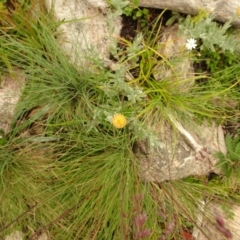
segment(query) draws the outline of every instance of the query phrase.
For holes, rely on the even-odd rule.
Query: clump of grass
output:
[[[154,225],[156,215],[152,214],[156,210],[156,205],[147,190],[148,186],[141,183],[137,174],[138,164],[131,150],[132,145],[131,132],[126,128],[119,130],[106,120],[107,116],[104,112],[114,113],[117,105],[121,106],[121,98],[114,96],[111,103],[101,89],[101,84],[106,80],[108,72],[97,66],[94,71],[86,70],[84,65],[81,70],[74,67],[64,55],[57,44],[53,31],[55,24],[47,16],[35,17],[33,21],[27,22],[26,16],[15,12],[15,21],[20,25],[13,29],[17,32],[2,32],[1,42],[2,62],[10,70],[16,67],[23,71],[27,80],[21,100],[18,104],[10,133],[6,137],[5,143],[1,147],[1,151],[8,153],[1,156],[1,190],[2,194],[1,201],[3,208],[1,214],[1,227],[3,236],[17,229],[22,230],[28,239],[32,239],[42,232],[47,231],[55,239],[112,239],[137,237],[137,233],[133,226],[133,213],[136,206],[134,195],[144,193],[144,204],[139,202],[138,211],[144,210],[148,216],[148,225]],[[29,25],[27,32],[22,29],[25,24]],[[156,230],[151,234],[156,236],[160,232]]]
[[[177,92],[172,83],[164,81],[156,82],[152,76],[152,69],[160,62],[173,68],[173,63],[157,53],[155,44],[160,30],[156,24],[148,38],[140,38],[132,48],[126,58],[122,52],[123,61],[119,61],[120,67],[115,71],[107,70],[99,60],[89,58],[89,62],[77,67],[71,64],[58,45],[55,30],[58,25],[51,17],[31,10],[30,23],[28,12],[17,9],[10,20],[4,24],[12,24],[8,31],[2,30],[0,39],[1,49],[1,71],[11,71],[16,67],[25,73],[26,85],[12,122],[10,133],[6,135],[0,145],[1,201],[2,207],[0,217],[1,231],[2,237],[16,229],[22,230],[28,239],[33,239],[42,232],[46,232],[55,239],[156,239],[165,237],[179,239],[184,229],[195,224],[194,218],[198,200],[205,196],[210,198],[217,194],[223,199],[229,194],[221,184],[205,186],[203,182],[189,179],[158,184],[145,182],[140,178],[138,161],[132,150],[135,140],[153,135],[144,124],[150,120],[153,124],[159,117],[168,119],[168,113],[177,113],[181,117],[192,116],[222,119],[223,112],[228,118],[234,111],[221,106],[217,110],[211,100],[214,96],[228,93],[230,89],[236,94],[234,84],[209,87],[198,84],[188,93]],[[127,123],[118,128],[108,119],[119,114],[127,119]],[[125,74],[128,70],[134,77],[129,82],[125,81]],[[217,83],[217,79],[212,78],[213,83]],[[157,35],[152,34],[157,28]],[[173,223],[177,230],[173,230]]]

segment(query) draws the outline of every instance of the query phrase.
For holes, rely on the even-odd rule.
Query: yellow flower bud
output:
[[[125,127],[127,123],[127,120],[125,116],[121,114],[117,113],[119,114],[114,114],[112,117],[111,122],[113,126],[120,129],[121,128]]]

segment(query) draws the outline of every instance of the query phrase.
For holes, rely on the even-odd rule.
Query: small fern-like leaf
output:
[[[235,137],[232,141],[232,145],[235,149],[236,145],[240,142],[240,137]]]
[[[240,161],[240,142],[238,137],[237,137],[233,139],[230,138],[230,136],[229,134],[226,138],[226,145],[228,150],[228,154],[227,155],[230,160],[234,162]],[[228,136],[228,140],[227,138]]]
[[[240,142],[238,142],[235,148],[235,153],[240,156]]]
[[[238,142],[235,147],[233,154],[232,152],[233,158],[232,160],[235,161],[240,161],[240,142]]]
[[[226,147],[229,153],[230,152],[231,154],[231,152],[235,152],[234,151],[232,144],[232,139],[230,135],[231,134],[227,134],[225,138]]]

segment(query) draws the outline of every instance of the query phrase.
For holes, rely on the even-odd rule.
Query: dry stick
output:
[[[169,193],[163,185],[160,186],[165,190],[166,196],[167,194],[169,198],[180,208],[183,212],[194,224],[202,233],[206,238],[206,239],[210,240],[210,239],[204,231],[205,230],[201,229],[201,226],[200,226],[198,221],[193,219],[189,213],[188,213],[186,209],[182,207],[180,203],[169,194]],[[154,183],[153,184],[152,182],[153,186],[157,187],[160,185],[158,185]]]
[[[44,232],[47,231],[48,228],[57,222],[61,219],[65,217],[78,206],[78,204],[72,207],[67,210],[62,214],[54,220],[52,221],[48,224],[36,231],[33,235],[28,238],[28,240],[32,240],[37,238],[35,237],[37,237]]]
[[[10,226],[21,218],[27,213],[33,209],[37,206],[37,203],[31,207],[16,218],[10,222],[10,223],[6,225],[1,229],[0,228],[0,232],[2,232],[8,228]]]
[[[76,208],[81,204],[79,203],[77,204],[72,207],[68,209],[59,216],[54,220],[50,222],[50,223],[39,229],[31,236],[27,239],[29,240],[33,240],[37,237],[44,231],[45,231],[51,226],[56,223],[60,220],[65,217]],[[102,188],[100,186],[99,188],[92,193],[90,193],[86,198],[85,196],[85,200],[86,200],[91,197],[94,193],[100,191],[98,190]]]
[[[177,200],[173,198],[173,195],[172,197],[166,189],[165,189],[163,185],[160,186],[165,190],[165,194],[168,195],[168,196],[172,201],[173,202],[178,206],[189,219],[190,220],[193,222],[196,227],[200,229],[200,230],[206,238],[210,240],[206,234],[202,229],[201,231],[201,226],[199,226],[197,221],[192,218],[191,216],[183,206],[182,208],[182,206]],[[153,185],[154,186],[158,188],[159,188],[159,184],[152,183]],[[176,220],[175,222],[177,222]]]

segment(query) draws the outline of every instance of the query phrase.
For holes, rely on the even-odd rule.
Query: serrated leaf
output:
[[[227,134],[225,138],[225,141],[227,149],[229,152],[233,152],[232,141],[230,134]]]
[[[115,0],[111,0],[110,3],[111,4],[117,9],[122,9],[128,5],[129,5],[130,2],[128,0],[122,1]]]
[[[240,138],[239,137],[235,137],[232,141],[232,145],[234,149],[240,141]]]
[[[235,146],[235,150],[234,153],[236,156],[236,157],[240,162],[240,142],[237,142],[239,143]],[[236,161],[237,161],[237,160],[236,159]]]
[[[229,160],[230,158],[232,162],[235,162],[240,161],[240,156],[234,152],[232,152],[228,154]]]
[[[237,43],[235,39],[231,36],[227,36],[226,33],[227,29],[231,26],[233,19],[232,19],[225,23],[223,27],[220,27],[214,20],[214,19],[213,15],[210,15],[205,18],[198,18],[197,16],[197,21],[194,21],[195,18],[191,18],[189,15],[185,20],[180,21],[179,26],[179,34],[184,34],[188,37],[192,37],[196,39],[201,38],[203,43],[200,47],[201,51],[203,49],[207,49],[212,51],[213,52],[215,51],[215,47],[219,47],[224,51],[228,50],[232,52],[237,49]]]

